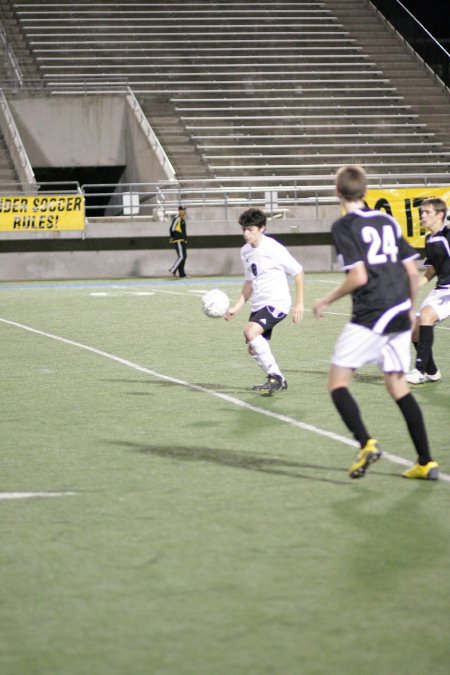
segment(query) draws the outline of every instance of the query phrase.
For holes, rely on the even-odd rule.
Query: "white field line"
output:
[[[40,498],[48,498],[66,496],[73,496],[79,494],[75,492],[0,492],[0,500],[17,499]]]
[[[97,292],[90,292],[89,295],[96,297],[111,297],[117,295],[124,295],[126,294],[138,296],[146,296],[153,295],[157,293],[163,293],[171,295],[183,296],[199,298],[206,292],[205,289],[190,289],[186,291],[175,291],[158,288],[153,291],[147,292],[140,292],[136,290],[132,291],[125,291],[122,293],[116,293],[107,291]],[[337,312],[329,310],[325,310],[324,315],[341,316],[349,316],[349,312]],[[319,280],[315,280],[316,282],[327,284],[336,284],[336,281]],[[435,329],[444,330],[450,330],[450,327],[445,326],[438,324]],[[314,310],[305,307],[304,312],[311,312]],[[111,286],[111,288],[116,288],[121,289],[121,286]]]
[[[5,319],[0,317],[0,322],[72,346],[95,354],[102,357],[116,362],[122,365],[155,378],[185,387],[189,389],[210,395],[237,406],[278,420],[296,427],[353,447],[359,447],[357,442],[351,439],[292,418],[248,403],[232,396],[195,384],[163,374],[130,361],[96,348],[16,322]],[[401,457],[387,452],[383,452],[383,457],[396,464],[409,467],[413,463]],[[450,483],[450,475],[440,473],[440,479]]]

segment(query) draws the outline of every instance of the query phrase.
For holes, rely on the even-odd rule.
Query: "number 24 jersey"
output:
[[[332,227],[332,235],[338,256],[342,261],[343,268],[346,272],[362,261],[365,265],[368,277],[367,283],[352,292],[352,322],[366,327],[380,334],[405,331],[411,328],[409,313],[411,306],[408,277],[403,262],[417,258],[418,255],[402,236],[400,225],[390,215],[377,211],[358,209],[347,214],[335,222]]]

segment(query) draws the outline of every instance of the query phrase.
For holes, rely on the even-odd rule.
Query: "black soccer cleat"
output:
[[[260,385],[256,385],[252,387],[252,390],[256,391],[260,391],[267,392],[270,397],[273,393],[282,389],[287,389],[287,381],[281,376],[277,374],[269,374],[265,383]]]

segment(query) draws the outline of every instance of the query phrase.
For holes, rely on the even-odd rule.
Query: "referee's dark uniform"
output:
[[[169,271],[175,276],[186,277],[185,266],[187,255],[187,240],[185,215],[186,211],[183,207],[179,207],[178,211],[178,215],[173,218],[169,232],[170,236],[169,243],[174,247],[177,257]]]

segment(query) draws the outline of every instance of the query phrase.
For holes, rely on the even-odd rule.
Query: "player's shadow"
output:
[[[384,381],[383,376],[380,372],[370,373],[364,373],[356,372],[353,377],[354,382],[379,385],[384,386]],[[287,368],[284,371],[288,379],[290,374],[302,374],[314,377],[324,382],[326,382],[328,375],[328,370],[321,370],[315,369],[313,370],[304,368],[300,369]]]
[[[241,386],[237,387],[223,383],[209,382],[194,382],[184,385],[188,389],[195,391],[195,387],[200,387],[204,389],[225,393],[237,393],[248,392],[251,390],[251,386]],[[145,380],[117,378],[116,379],[102,380],[104,382],[127,383],[136,385],[140,384],[156,386],[162,389],[167,388],[180,387],[180,383],[167,380],[157,380],[151,379]],[[150,390],[128,391],[126,395],[135,396],[142,396],[151,394]]]
[[[145,455],[150,455],[181,462],[207,462],[235,469],[260,472],[279,476],[323,482],[339,485],[349,485],[349,481],[329,478],[316,473],[335,472],[343,473],[344,469],[328,466],[311,464],[302,462],[285,460],[285,459],[231,451],[221,448],[210,448],[198,446],[194,447],[184,446],[164,446],[148,444],[143,445],[136,443],[118,440],[115,444]],[[302,471],[311,469],[311,474]]]

